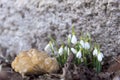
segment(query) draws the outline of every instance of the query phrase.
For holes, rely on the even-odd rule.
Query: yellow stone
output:
[[[49,57],[47,53],[40,51],[39,51],[35,49],[31,49],[28,51],[24,51],[19,53],[18,55],[12,63],[11,65],[13,69],[17,72],[18,72],[23,75],[39,74],[48,73],[56,72],[59,68],[58,62],[57,62],[56,58],[50,57]]]

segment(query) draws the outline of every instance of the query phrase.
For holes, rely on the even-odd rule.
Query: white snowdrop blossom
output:
[[[54,49],[53,46],[52,42],[50,42],[45,46],[44,50],[47,52],[50,52],[52,48],[53,49]]]
[[[85,44],[83,40],[80,40],[80,45],[81,43],[82,48],[85,48]]]
[[[64,50],[67,51],[68,47],[66,46],[65,45]]]
[[[93,55],[97,57],[98,61],[101,62],[103,57],[104,57],[103,54],[104,53],[99,52],[96,47],[93,52]]]
[[[93,55],[96,56],[97,56],[98,52],[99,51],[95,48],[93,51]]]
[[[58,53],[61,55],[63,54],[63,47],[62,45],[59,49]]]
[[[77,39],[75,35],[73,35],[71,39],[71,43],[74,44],[78,43],[77,42]]]
[[[81,50],[79,50],[76,55],[76,57],[80,59],[82,56]]]
[[[45,46],[44,50],[47,52],[49,52],[51,50],[50,47],[50,43],[49,43]]]
[[[90,49],[90,44],[87,42],[84,43],[84,48],[86,49]]]
[[[52,50],[53,49],[54,51],[54,46],[53,48],[54,44],[55,43],[50,42],[50,46]]]
[[[76,52],[78,51],[73,48],[71,48],[71,50],[74,54],[78,53]]]
[[[68,36],[68,43],[70,46],[72,36],[70,33]]]
[[[68,56],[70,54],[70,50],[66,45],[64,49],[66,51],[67,51]]]
[[[99,52],[101,53],[98,53],[97,58],[99,62],[101,62],[104,56],[103,57],[103,53]]]
[[[72,37],[72,35],[70,33],[68,36],[68,39],[71,39]]]

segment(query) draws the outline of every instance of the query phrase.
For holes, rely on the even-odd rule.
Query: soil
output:
[[[94,69],[86,67],[84,64],[78,65],[77,66],[73,64],[69,63],[71,64],[68,64],[66,67],[66,63],[57,73],[46,74],[40,75],[31,75],[22,77],[20,74],[15,72],[11,67],[11,62],[7,62],[2,58],[0,58],[0,62],[2,66],[2,69],[0,73],[0,80],[119,80],[120,78],[119,76],[120,72],[119,73],[120,67],[119,69],[120,64],[119,62],[120,58],[118,57],[114,57],[114,59],[111,57],[105,57],[107,58],[103,58],[105,59],[102,67],[102,71],[100,73],[96,73]],[[65,74],[65,70],[68,69],[68,70]],[[69,65],[69,69],[67,66]],[[118,67],[118,68],[115,67],[119,66]]]

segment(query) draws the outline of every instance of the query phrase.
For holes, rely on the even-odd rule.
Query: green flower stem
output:
[[[98,61],[97,64],[97,72],[98,74],[101,70],[101,62]]]
[[[76,64],[77,62],[76,58],[75,56],[74,61],[73,63]]]
[[[58,62],[61,67],[61,61],[60,57],[61,56],[57,57]]]
[[[75,35],[74,25],[73,27],[72,25],[72,35]]]
[[[86,56],[87,58],[86,54],[87,56],[86,51],[87,50],[83,49],[83,58],[85,65],[87,65],[87,61]]]
[[[58,50],[58,46],[55,40],[50,36],[49,37],[52,43],[54,43],[54,47],[55,45],[57,52]],[[52,53],[53,52],[54,54],[54,51],[51,46]]]
[[[73,63],[75,64],[79,64],[77,62],[77,58],[75,56],[74,61]]]
[[[78,57],[78,61],[77,59],[78,62],[78,66],[81,62],[81,61]]]
[[[64,63],[64,56],[65,55],[61,56],[62,64],[63,67]]]
[[[96,71],[98,74],[101,70],[101,62],[98,61],[96,57],[95,59],[95,65]]]
[[[72,46],[71,45],[71,41],[72,40],[68,39],[68,47]]]
[[[96,67],[96,57],[93,56],[93,67]]]
[[[87,60],[85,56],[85,65],[87,65]]]
[[[55,55],[54,52],[53,48],[50,46],[51,52],[52,50],[52,55],[54,56]]]

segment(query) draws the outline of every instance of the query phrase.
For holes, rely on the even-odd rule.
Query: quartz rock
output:
[[[20,73],[20,75],[21,73],[23,77],[25,75],[38,74],[49,73],[56,72],[59,68],[59,67],[58,63],[56,59],[57,58],[49,57],[47,53],[40,51],[39,51],[35,49],[31,49],[27,51],[20,52],[13,62],[12,63],[11,65],[12,67],[15,71]]]

